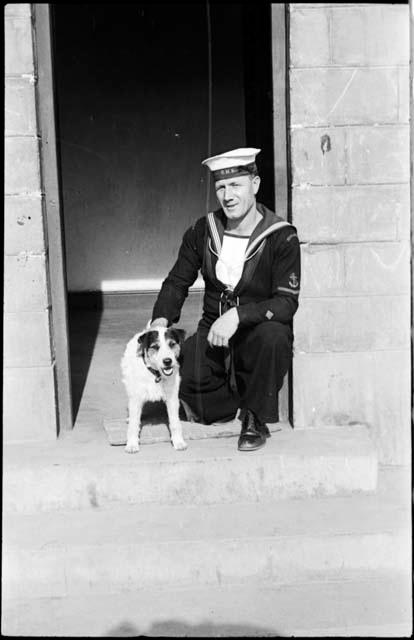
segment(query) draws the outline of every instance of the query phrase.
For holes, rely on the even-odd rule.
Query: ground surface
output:
[[[286,422],[271,426],[272,436],[265,448],[247,455],[236,451],[239,421],[217,428],[183,424],[190,445],[186,452],[175,452],[170,445],[162,406],[148,411],[141,453],[127,456],[122,446],[110,446],[104,427],[105,420],[122,425],[127,413],[119,365],[126,343],[150,318],[154,296],[142,296],[138,309],[109,309],[103,312],[72,311],[70,321],[72,375],[76,425],[55,442],[8,446],[4,454],[5,500],[3,527],[2,633],[6,635],[47,636],[173,636],[177,637],[280,636],[321,636],[410,637],[412,629],[409,468],[377,468],[376,451],[363,427],[293,430]],[[201,298],[196,296],[185,307],[180,326],[192,334],[201,312]]]

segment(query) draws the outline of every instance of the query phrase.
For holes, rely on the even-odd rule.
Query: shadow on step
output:
[[[150,628],[140,629],[129,622],[122,623],[109,630],[106,637],[184,637],[281,637],[275,629],[270,630],[263,627],[225,623],[219,624],[213,624],[209,622],[204,622],[192,625],[182,621],[176,620],[167,620],[165,621],[153,623]]]

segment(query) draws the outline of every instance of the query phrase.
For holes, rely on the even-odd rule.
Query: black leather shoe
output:
[[[264,446],[266,442],[266,438],[271,436],[268,426],[261,422],[253,412],[252,410],[246,409],[244,414],[240,436],[238,442],[238,451],[249,451],[258,449]]]

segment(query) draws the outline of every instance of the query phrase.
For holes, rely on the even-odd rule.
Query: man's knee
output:
[[[184,342],[181,354],[182,356],[182,361],[180,373],[181,381],[181,390],[192,392],[202,392],[218,384],[216,380],[221,372],[220,367],[208,357],[206,340],[196,334],[189,338]]]
[[[263,347],[270,350],[283,348],[284,349],[290,349],[292,344],[292,330],[288,325],[275,321],[269,321],[267,322],[263,322],[255,326],[251,333],[251,340],[259,347]]]
[[[180,387],[183,392],[202,392],[209,388],[211,384],[211,370],[207,367],[195,367],[190,364],[190,365],[181,369],[180,375],[181,379],[180,383]]]

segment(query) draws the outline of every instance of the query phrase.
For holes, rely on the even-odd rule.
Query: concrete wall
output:
[[[41,193],[38,132],[36,120],[35,83],[36,72],[33,51],[33,39],[30,4],[10,4],[5,6],[5,197],[4,316],[3,434],[5,442],[24,440],[54,439],[56,435],[56,420],[54,366],[51,343],[47,267],[48,262]]]
[[[58,92],[68,287],[70,291],[100,290],[157,289],[174,262],[184,231],[207,210],[207,171],[199,162],[208,155],[208,50],[206,4],[173,4],[169,5],[55,5],[56,78]],[[242,58],[242,13],[237,4],[211,8],[213,73],[212,154],[246,144]],[[227,47],[229,30],[232,34],[231,56]],[[215,198],[210,198],[211,207],[216,207]]]
[[[407,463],[410,458],[410,364],[409,129],[409,5],[313,4],[291,4],[290,9],[290,52],[292,195],[293,222],[297,226],[302,244],[303,274],[303,292],[295,323],[294,398],[295,427],[302,428],[363,422],[368,424],[383,463]]]

